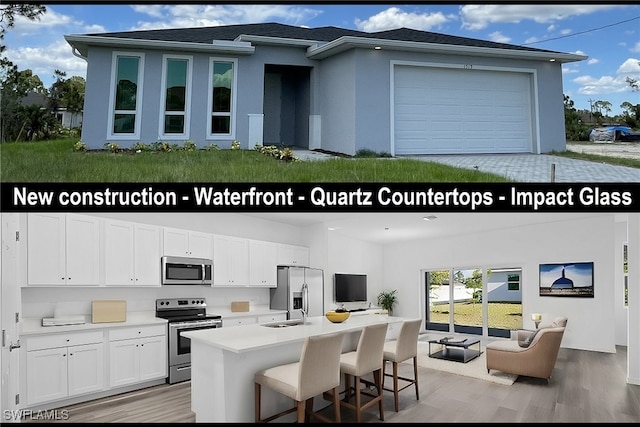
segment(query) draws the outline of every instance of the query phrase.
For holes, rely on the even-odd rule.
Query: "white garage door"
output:
[[[525,73],[453,69],[397,65],[394,74],[394,124],[395,154],[519,153],[532,151],[532,124],[530,75]]]

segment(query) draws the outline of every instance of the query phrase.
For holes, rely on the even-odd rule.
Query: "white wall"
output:
[[[616,246],[614,217],[610,215],[579,220],[550,222],[546,224],[483,232],[472,235],[456,236],[440,239],[415,241],[384,246],[384,282],[398,287],[400,303],[394,314],[405,317],[419,317],[424,311],[424,296],[421,270],[454,267],[522,267],[522,291],[524,328],[532,328],[533,324],[528,315],[533,312],[543,313],[543,323],[557,316],[568,316],[568,322],[562,347],[608,352],[615,352],[614,279],[614,251]],[[538,267],[540,263],[594,261],[595,298],[540,297],[538,285]],[[473,214],[469,213],[469,221],[473,220]]]
[[[383,283],[383,249],[381,245],[355,239],[336,233],[328,232],[327,237],[327,264],[325,270],[325,302],[327,298],[327,289],[329,289],[330,299],[330,305],[325,304],[325,308],[335,308],[333,301],[333,274],[339,273],[367,274],[367,282],[368,300],[373,306],[377,305],[377,296],[381,290],[390,290],[396,288],[395,283]],[[347,308],[360,308],[366,305],[355,303],[346,305]]]

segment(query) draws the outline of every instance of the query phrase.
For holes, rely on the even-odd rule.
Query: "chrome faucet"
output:
[[[306,310],[302,308],[298,309],[301,311],[302,315],[303,324],[306,324],[307,322],[307,320],[308,314]]]

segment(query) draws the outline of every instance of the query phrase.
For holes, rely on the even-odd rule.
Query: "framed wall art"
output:
[[[594,298],[594,262],[569,262],[567,263],[561,263],[539,264],[539,296],[545,296],[576,297]]]

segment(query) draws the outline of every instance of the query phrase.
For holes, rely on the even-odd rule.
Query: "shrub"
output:
[[[137,142],[137,143],[133,145],[132,149],[137,152],[140,152],[149,151],[150,149],[149,145],[139,142]]]
[[[73,150],[79,152],[86,152],[87,150],[86,144],[80,141],[79,141],[74,144]]]
[[[356,152],[355,157],[362,158],[380,158],[378,157],[387,158],[391,158],[392,156],[390,153],[386,152],[377,152],[373,150],[369,149],[361,149]]]
[[[116,153],[120,151],[120,147],[119,144],[115,143],[105,143],[104,146],[105,148],[113,153]]]
[[[193,151],[197,149],[197,146],[195,142],[190,140],[186,140],[182,148],[186,151]]]
[[[219,148],[217,144],[213,144],[213,143],[206,147],[205,146],[205,150],[210,151],[214,151],[219,150]]]
[[[233,140],[231,143],[231,150],[240,150],[241,146],[241,145],[240,141],[236,140]]]

